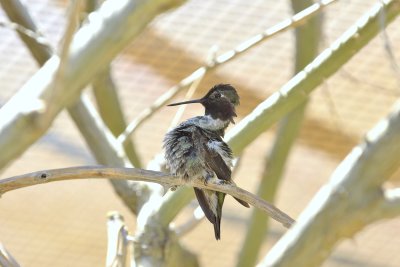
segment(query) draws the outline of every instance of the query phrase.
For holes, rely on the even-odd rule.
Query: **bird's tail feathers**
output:
[[[246,202],[242,200],[235,197],[233,198],[240,203],[242,205],[247,208],[250,208],[250,205]]]
[[[220,240],[220,228],[222,213],[222,208],[225,196],[225,194],[223,193],[213,191],[194,188],[194,191],[199,204],[203,211],[206,217],[214,226],[214,231],[216,240]]]

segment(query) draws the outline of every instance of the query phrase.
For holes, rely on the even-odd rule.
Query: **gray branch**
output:
[[[203,181],[197,180],[186,182],[176,176],[160,172],[135,168],[114,168],[98,166],[83,166],[39,171],[7,178],[0,180],[0,196],[5,193],[14,190],[30,186],[46,183],[66,180],[96,178],[103,179],[142,181],[161,184],[171,187],[185,185],[222,192],[242,200],[264,211],[284,226],[288,228],[295,222],[292,218],[272,205],[247,191],[238,187],[234,184],[220,184],[217,182],[208,182],[206,186]]]

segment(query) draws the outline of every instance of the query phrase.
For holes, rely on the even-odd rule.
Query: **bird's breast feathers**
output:
[[[168,165],[170,169],[171,173],[179,175],[187,175],[192,176],[203,175],[203,171],[199,171],[202,169],[206,169],[206,160],[204,156],[204,146],[208,148],[207,150],[216,156],[220,157],[226,165],[228,169],[232,166],[232,153],[229,147],[222,139],[218,132],[201,127],[201,121],[206,122],[208,126],[213,125],[209,119],[200,119],[207,116],[199,116],[184,122],[172,130],[166,135],[164,140],[165,156]],[[214,126],[219,123],[214,121]]]
[[[192,123],[197,126],[198,126],[203,129],[211,131],[219,131],[223,130],[228,127],[229,123],[229,120],[214,119],[211,115],[206,115],[204,116],[200,116],[192,118],[187,121],[188,123]]]

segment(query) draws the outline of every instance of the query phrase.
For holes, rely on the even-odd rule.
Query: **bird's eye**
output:
[[[220,98],[221,96],[221,94],[219,93],[215,93],[214,97],[215,95],[215,98]]]

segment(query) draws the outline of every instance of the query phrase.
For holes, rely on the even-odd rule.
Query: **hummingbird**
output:
[[[231,182],[233,156],[230,147],[224,142],[223,137],[226,129],[230,123],[234,123],[233,117],[237,117],[235,107],[239,105],[239,96],[234,87],[229,84],[218,84],[211,88],[205,96],[199,99],[192,100],[170,104],[167,106],[175,106],[184,104],[201,103],[205,109],[205,115],[191,118],[183,122],[167,133],[164,139],[165,158],[169,169],[172,174],[180,177],[187,182],[190,179],[201,179],[205,184],[211,179],[217,179],[221,182]],[[194,188],[196,198],[206,217],[214,225],[214,232],[216,240],[220,240],[222,208],[226,194],[210,190]],[[235,198],[240,204],[246,207],[250,207],[248,203]]]

